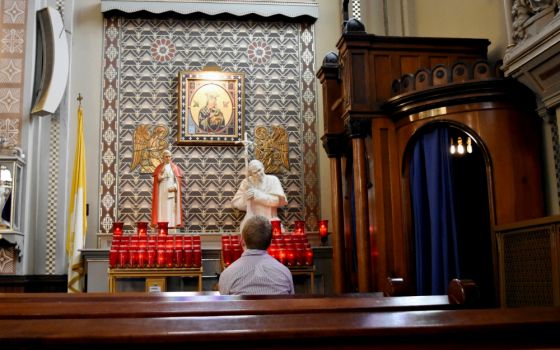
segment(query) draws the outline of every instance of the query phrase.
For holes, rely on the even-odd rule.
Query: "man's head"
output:
[[[169,164],[171,160],[171,152],[168,150],[164,150],[163,152],[162,159],[164,164]]]
[[[259,182],[263,179],[265,174],[264,169],[264,167],[261,161],[257,160],[253,160],[249,163],[248,168],[248,176],[255,182]]]
[[[269,218],[262,216],[258,215],[250,218],[245,222],[242,232],[242,237],[244,242],[247,249],[251,249],[266,250],[270,246],[272,238],[272,226]]]

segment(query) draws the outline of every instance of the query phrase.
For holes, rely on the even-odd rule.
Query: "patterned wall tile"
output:
[[[19,106],[20,108],[20,88],[0,88],[0,114],[11,113],[9,114],[16,113],[20,112]]]
[[[14,247],[0,247],[0,274],[15,274],[16,270],[16,252]]]
[[[3,12],[3,22],[6,23],[23,24],[25,21],[25,8],[26,4],[25,0],[5,0],[2,8]]]
[[[0,82],[1,86],[0,91],[0,138],[5,139],[12,143],[18,145],[20,141],[20,136],[22,105],[22,98],[21,94],[24,76],[23,65],[25,54],[25,44],[27,0],[0,0],[1,17],[0,46]]]
[[[2,118],[0,121],[0,137],[4,138],[8,142],[16,145],[18,141],[18,137],[20,133],[20,119],[6,119]]]
[[[23,29],[2,29],[1,46],[0,52],[2,53],[19,54],[23,53],[24,46],[25,30]]]
[[[18,83],[22,81],[22,60],[15,58],[13,59],[0,59],[0,83]]]
[[[136,126],[142,123],[167,125],[172,130],[168,138],[175,161],[184,172],[186,181],[183,202],[187,232],[206,232],[235,231],[244,213],[232,210],[230,202],[244,176],[243,149],[230,146],[176,146],[177,120],[177,77],[179,72],[201,70],[208,63],[215,63],[225,71],[245,73],[245,126],[250,140],[255,126],[282,124],[288,132],[290,145],[289,155],[291,167],[288,173],[278,174],[290,203],[279,211],[279,215],[289,227],[295,219],[310,219],[310,224],[315,225],[318,210],[317,181],[315,82],[313,70],[313,35],[311,26],[294,23],[209,20],[188,20],[172,18],[137,18],[107,17],[105,23],[104,102],[102,128],[102,155],[100,205],[100,230],[108,233],[114,220],[125,221],[125,229],[131,230],[136,221],[149,221],[151,208],[152,175],[130,170],[133,148],[133,133]],[[159,50],[164,43],[166,50]]]

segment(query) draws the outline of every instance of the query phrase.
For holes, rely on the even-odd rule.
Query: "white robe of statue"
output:
[[[177,223],[176,216],[176,203],[177,187],[176,178],[171,168],[171,164],[165,164],[160,180],[158,192],[158,221],[168,222],[168,227],[175,227]]]
[[[249,177],[243,180],[232,201],[232,206],[240,210],[247,211],[240,225],[240,233],[246,221],[253,216],[260,215],[273,219],[278,219],[277,214],[277,208],[287,204],[287,199],[279,179],[273,175],[268,175],[264,173],[264,168],[261,162],[257,160],[253,160],[249,165],[248,173]]]

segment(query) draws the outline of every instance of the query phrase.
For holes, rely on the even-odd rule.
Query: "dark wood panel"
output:
[[[3,349],[20,348],[47,349],[74,349],[78,346],[82,349],[143,349],[185,347],[265,349],[275,348],[314,349],[344,349],[377,348],[381,349],[456,348],[498,349],[555,347],[560,346],[556,333],[560,326],[560,308],[452,310],[426,311],[401,311],[372,313],[367,311],[341,312],[335,308],[328,312],[304,312],[289,314],[253,314],[155,317],[151,315],[140,315],[131,309],[131,317],[110,317],[98,318],[82,315],[78,318],[52,318],[0,319],[0,341]],[[138,307],[145,309],[151,308],[145,304]],[[263,300],[253,302],[258,306]]]

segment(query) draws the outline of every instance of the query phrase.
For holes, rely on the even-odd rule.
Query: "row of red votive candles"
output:
[[[109,264],[111,268],[119,267],[122,268],[142,268],[165,267],[170,268],[175,267],[200,268],[202,260],[200,236],[186,235],[176,235],[172,236],[114,236],[109,255]]]
[[[304,235],[286,235],[278,234],[273,236],[271,245],[267,250],[268,254],[275,258],[281,263],[289,267],[302,266],[313,266],[313,252],[309,243]],[[239,235],[222,235],[222,254],[223,262],[226,267],[238,259],[241,255],[242,249]]]
[[[226,267],[238,259],[241,255],[243,251],[241,243],[240,235],[222,235],[221,239],[222,247],[222,256],[223,262]]]
[[[313,266],[313,251],[305,235],[299,234],[284,234],[273,236],[272,242],[267,252],[281,263],[289,267],[302,266]]]

